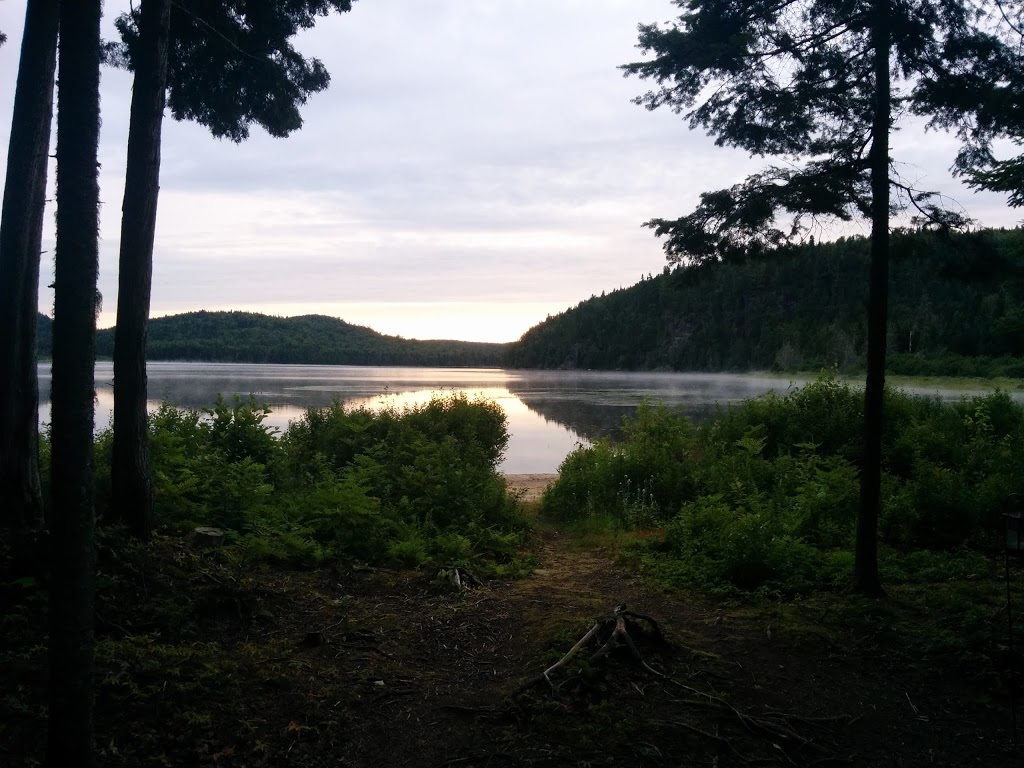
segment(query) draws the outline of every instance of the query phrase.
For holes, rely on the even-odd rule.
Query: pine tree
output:
[[[57,137],[57,203],[52,394],[52,467],[51,566],[49,610],[50,621],[49,724],[46,761],[51,768],[94,765],[92,739],[95,564],[93,481],[94,376],[98,262],[98,177],[100,29],[101,0],[61,0]]]
[[[59,0],[29,0],[26,6],[26,17],[15,96],[0,228],[0,348],[0,527],[22,528],[43,518],[38,466],[38,388],[36,362],[36,336],[39,274],[59,18]]]
[[[247,0],[171,2],[167,0],[142,0],[134,14],[123,14],[116,22],[124,44],[111,49],[111,59],[135,71],[121,233],[118,300],[114,352],[114,402],[111,517],[124,522],[138,538],[148,538],[152,525],[153,487],[149,463],[147,415],[146,347],[151,294],[154,239],[158,203],[161,132],[166,96],[174,118],[193,120],[209,128],[213,135],[239,142],[247,138],[250,125],[255,122],[274,136],[285,137],[303,125],[299,109],[311,94],[327,88],[330,77],[320,61],[306,59],[291,46],[297,31],[313,26],[317,17],[350,10],[352,0]]]
[[[787,164],[772,166],[729,189],[702,194],[696,210],[677,220],[653,219],[646,224],[666,239],[665,248],[670,263],[749,258],[803,240],[812,224],[822,218],[870,220],[871,234],[864,448],[861,463],[861,506],[857,530],[855,586],[866,594],[882,594],[877,561],[877,527],[880,505],[882,410],[886,348],[890,216],[892,208],[913,208],[920,225],[943,228],[961,227],[968,221],[960,212],[941,209],[933,193],[916,189],[892,171],[888,140],[896,116],[909,109],[928,117],[936,128],[969,121],[962,133],[978,145],[1006,131],[1007,125],[983,101],[949,89],[950,83],[971,74],[999,72],[1019,89],[1021,74],[1008,66],[1016,59],[1013,48],[992,29],[1002,22],[989,4],[960,0],[674,0],[684,13],[667,26],[640,25],[638,47],[653,58],[623,66],[625,74],[653,80],[658,87],[635,100],[651,110],[666,106],[687,118],[691,128],[706,130],[721,145],[738,147],[755,155],[785,157]]]

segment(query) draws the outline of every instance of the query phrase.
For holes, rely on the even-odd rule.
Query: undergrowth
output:
[[[496,403],[453,394],[436,396],[424,405],[403,409],[346,409],[342,403],[310,409],[281,436],[264,422],[271,409],[252,398],[220,399],[204,412],[165,404],[151,415],[149,430],[155,490],[155,520],[158,533],[183,533],[199,526],[214,526],[226,532],[229,552],[241,569],[259,561],[311,567],[340,559],[411,568],[430,563],[471,565],[485,575],[512,575],[524,567],[520,555],[526,523],[497,468],[508,442],[506,416]],[[97,510],[102,514],[107,505],[112,433],[105,429],[96,439]]]
[[[580,447],[564,460],[558,480],[542,498],[541,517],[593,533],[598,529],[647,531],[650,537],[628,546],[628,555],[639,560],[649,575],[674,586],[694,585],[715,594],[801,594],[844,587],[852,575],[854,534],[859,500],[859,462],[862,440],[862,394],[825,373],[815,382],[782,396],[773,394],[722,410],[700,427],[692,427],[682,411],[646,405],[625,426],[625,438],[617,444],[605,439],[590,447]],[[949,403],[887,389],[880,533],[882,577],[889,584],[909,584],[991,576],[991,555],[999,541],[1002,514],[1016,494],[1024,494],[1024,476],[1019,472],[1024,449],[1024,408],[1003,392]]]

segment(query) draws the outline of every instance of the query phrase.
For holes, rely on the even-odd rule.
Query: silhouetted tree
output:
[[[1005,72],[1015,57],[1013,49],[988,29],[999,21],[990,9],[965,0],[792,0],[674,0],[684,13],[669,26],[640,25],[639,47],[655,57],[622,67],[626,73],[655,80],[659,87],[635,100],[651,110],[665,105],[688,117],[691,127],[708,130],[719,144],[739,147],[754,154],[786,157],[789,164],[770,168],[729,189],[702,194],[696,211],[677,220],[654,219],[646,224],[667,239],[665,247],[670,262],[747,258],[804,238],[808,218],[832,217],[847,221],[859,216],[871,221],[871,243],[864,448],[861,465],[861,506],[857,530],[855,584],[863,593],[882,594],[877,562],[877,527],[880,505],[882,409],[886,347],[890,207],[915,207],[922,222],[945,229],[965,224],[963,215],[938,208],[933,194],[913,189],[890,172],[889,137],[894,115],[910,106],[942,126],[943,88],[953,73],[976,67]],[[1005,128],[997,121],[975,125],[980,137],[996,135]],[[980,104],[970,100],[959,105],[964,114],[978,114]],[[787,225],[777,221],[780,214],[791,218]]]
[[[143,0],[139,5],[139,42],[132,96],[120,245],[116,343],[113,354],[115,385],[113,454],[112,465],[112,514],[127,523],[135,537],[149,538],[152,523],[153,485],[149,463],[145,350],[152,281],[152,257],[157,211],[161,138],[168,63],[171,0]]]
[[[247,137],[251,123],[262,125],[272,136],[284,137],[303,125],[299,109],[310,94],[327,88],[329,75],[319,59],[307,60],[291,46],[294,35],[331,11],[350,11],[351,0],[192,0],[175,4],[167,0],[144,0],[133,13],[120,16],[116,23],[124,44],[111,50],[112,59],[135,71],[121,233],[117,314],[114,350],[114,403],[111,517],[123,521],[137,537],[148,538],[152,525],[153,489],[148,453],[146,351],[151,292],[153,251],[158,199],[161,133],[165,96],[176,120],[193,120],[208,127],[214,135],[240,142]]]
[[[93,493],[94,353],[97,302],[99,181],[98,177],[100,29],[101,0],[61,0],[57,134],[57,202],[52,392],[52,482],[50,612],[49,726],[46,761],[51,768],[94,765],[92,742],[95,562]]]
[[[36,364],[36,335],[39,273],[59,18],[58,0],[28,0],[10,136],[2,212],[0,216],[0,336],[0,526],[21,527],[42,518],[42,504],[38,466],[38,388]]]
[[[973,51],[954,51],[956,55],[952,64],[923,96],[924,108],[917,111],[934,113],[936,122],[957,131],[963,141],[963,147],[953,167],[955,172],[966,177],[967,183],[973,188],[1008,193],[1010,206],[1024,206],[1024,155],[998,160],[993,152],[992,138],[1005,128],[1016,145],[1024,144],[1024,90],[1017,75],[1023,63],[1019,58],[975,56]],[[1024,42],[1024,4],[1018,0],[994,0],[1000,24],[992,26],[992,34],[999,34],[1004,42],[1019,53]]]

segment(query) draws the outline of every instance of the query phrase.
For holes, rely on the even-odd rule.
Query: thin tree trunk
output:
[[[93,766],[93,681],[95,565],[93,487],[94,374],[98,264],[98,149],[99,127],[100,0],[61,0],[60,25],[57,145],[57,240],[55,258],[55,299],[53,336],[52,413],[52,478],[50,627],[49,726],[46,762],[50,768]]]
[[[856,590],[867,595],[879,596],[884,594],[878,567],[878,523],[880,510],[883,410],[886,352],[888,285],[890,193],[889,180],[889,135],[891,110],[889,0],[875,0],[871,36],[874,53],[874,73],[876,97],[872,144],[869,157],[872,192],[871,258],[869,286],[867,372],[865,391],[864,443],[861,472],[861,500],[856,532],[854,581]]]
[[[161,134],[166,88],[171,0],[142,0],[140,23],[140,49],[142,53],[136,67],[132,98],[119,260],[119,280],[114,352],[114,404],[111,513],[114,519],[124,522],[136,538],[148,539],[152,529],[153,488],[149,459],[147,419],[147,381],[145,355],[151,292],[153,252],[158,201]]]
[[[39,270],[45,199],[59,16],[59,0],[28,0],[11,128],[3,205],[0,219],[0,339],[0,527],[21,528],[42,522],[42,503],[38,467],[38,386],[36,364],[36,338]]]

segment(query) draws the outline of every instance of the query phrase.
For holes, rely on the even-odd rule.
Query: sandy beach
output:
[[[545,490],[557,477],[557,473],[548,473],[544,474],[505,474],[510,491],[524,491],[524,501],[530,501],[539,499]]]

